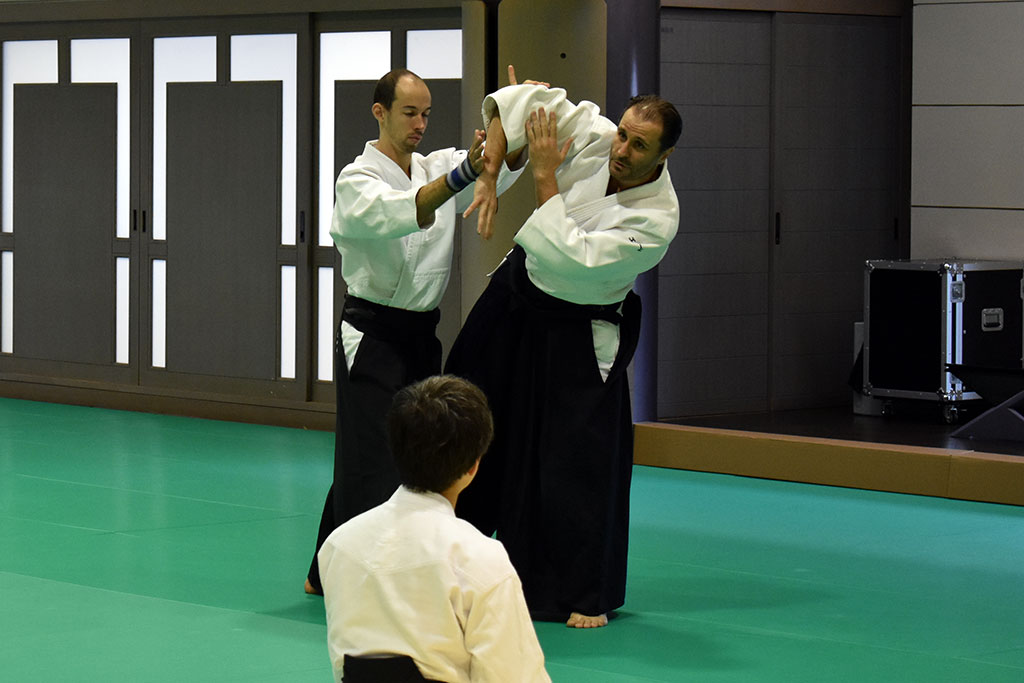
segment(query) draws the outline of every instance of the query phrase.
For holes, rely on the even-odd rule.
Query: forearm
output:
[[[556,177],[554,171],[536,170],[533,174],[537,207],[543,206],[550,198],[559,194],[559,189]]]
[[[434,219],[434,212],[443,204],[454,196],[455,192],[449,187],[445,176],[441,176],[420,188],[416,195],[416,215],[417,223],[421,229],[430,225]]]
[[[484,149],[484,164],[482,175],[486,174],[492,178],[496,178],[504,161],[508,155],[507,141],[500,115],[496,112],[489,123],[487,128],[486,145]],[[522,148],[514,155],[518,161],[518,157],[522,152]]]

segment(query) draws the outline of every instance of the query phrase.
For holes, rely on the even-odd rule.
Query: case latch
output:
[[[982,310],[981,315],[981,327],[983,332],[996,332],[1004,330],[1004,308],[987,308]]]

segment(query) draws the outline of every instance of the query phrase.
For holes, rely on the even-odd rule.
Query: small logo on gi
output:
[[[642,251],[643,250],[643,246],[639,243],[635,237],[631,236],[630,238],[629,236],[629,241],[637,245],[638,249],[638,251]]]

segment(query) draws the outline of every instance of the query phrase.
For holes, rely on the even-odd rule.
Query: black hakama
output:
[[[322,593],[316,554],[329,534],[344,522],[388,500],[401,483],[388,443],[386,417],[394,396],[402,388],[440,372],[442,349],[435,333],[440,311],[416,312],[384,306],[348,295],[345,302],[341,319],[363,332],[352,368],[348,368],[339,330],[335,351],[337,405],[335,455],[333,482],[325,500],[315,548],[307,578],[318,593]]]
[[[470,379],[487,394],[495,420],[495,441],[482,460],[476,480],[460,495],[456,512],[488,535],[495,533],[504,544],[521,579],[527,603],[535,619],[564,620],[573,612],[598,616],[624,604],[628,539],[628,522],[633,436],[627,373],[639,333],[641,299],[631,291],[621,306],[581,306],[547,295],[531,283],[525,269],[525,252],[517,246],[494,275],[472,310],[449,355],[446,371]],[[620,347],[607,381],[603,381],[597,364],[591,322],[599,318],[620,324]]]

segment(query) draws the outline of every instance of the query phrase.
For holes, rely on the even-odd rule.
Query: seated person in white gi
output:
[[[402,483],[390,500],[346,522],[329,535],[318,554],[328,629],[328,646],[336,681],[341,681],[346,657],[386,654],[408,655],[427,679],[452,682],[477,681],[550,681],[516,573],[501,543],[484,535],[453,514],[458,495],[472,480],[493,435],[493,421],[484,394],[466,380],[444,375],[429,378],[398,391],[387,417],[391,447]]]

